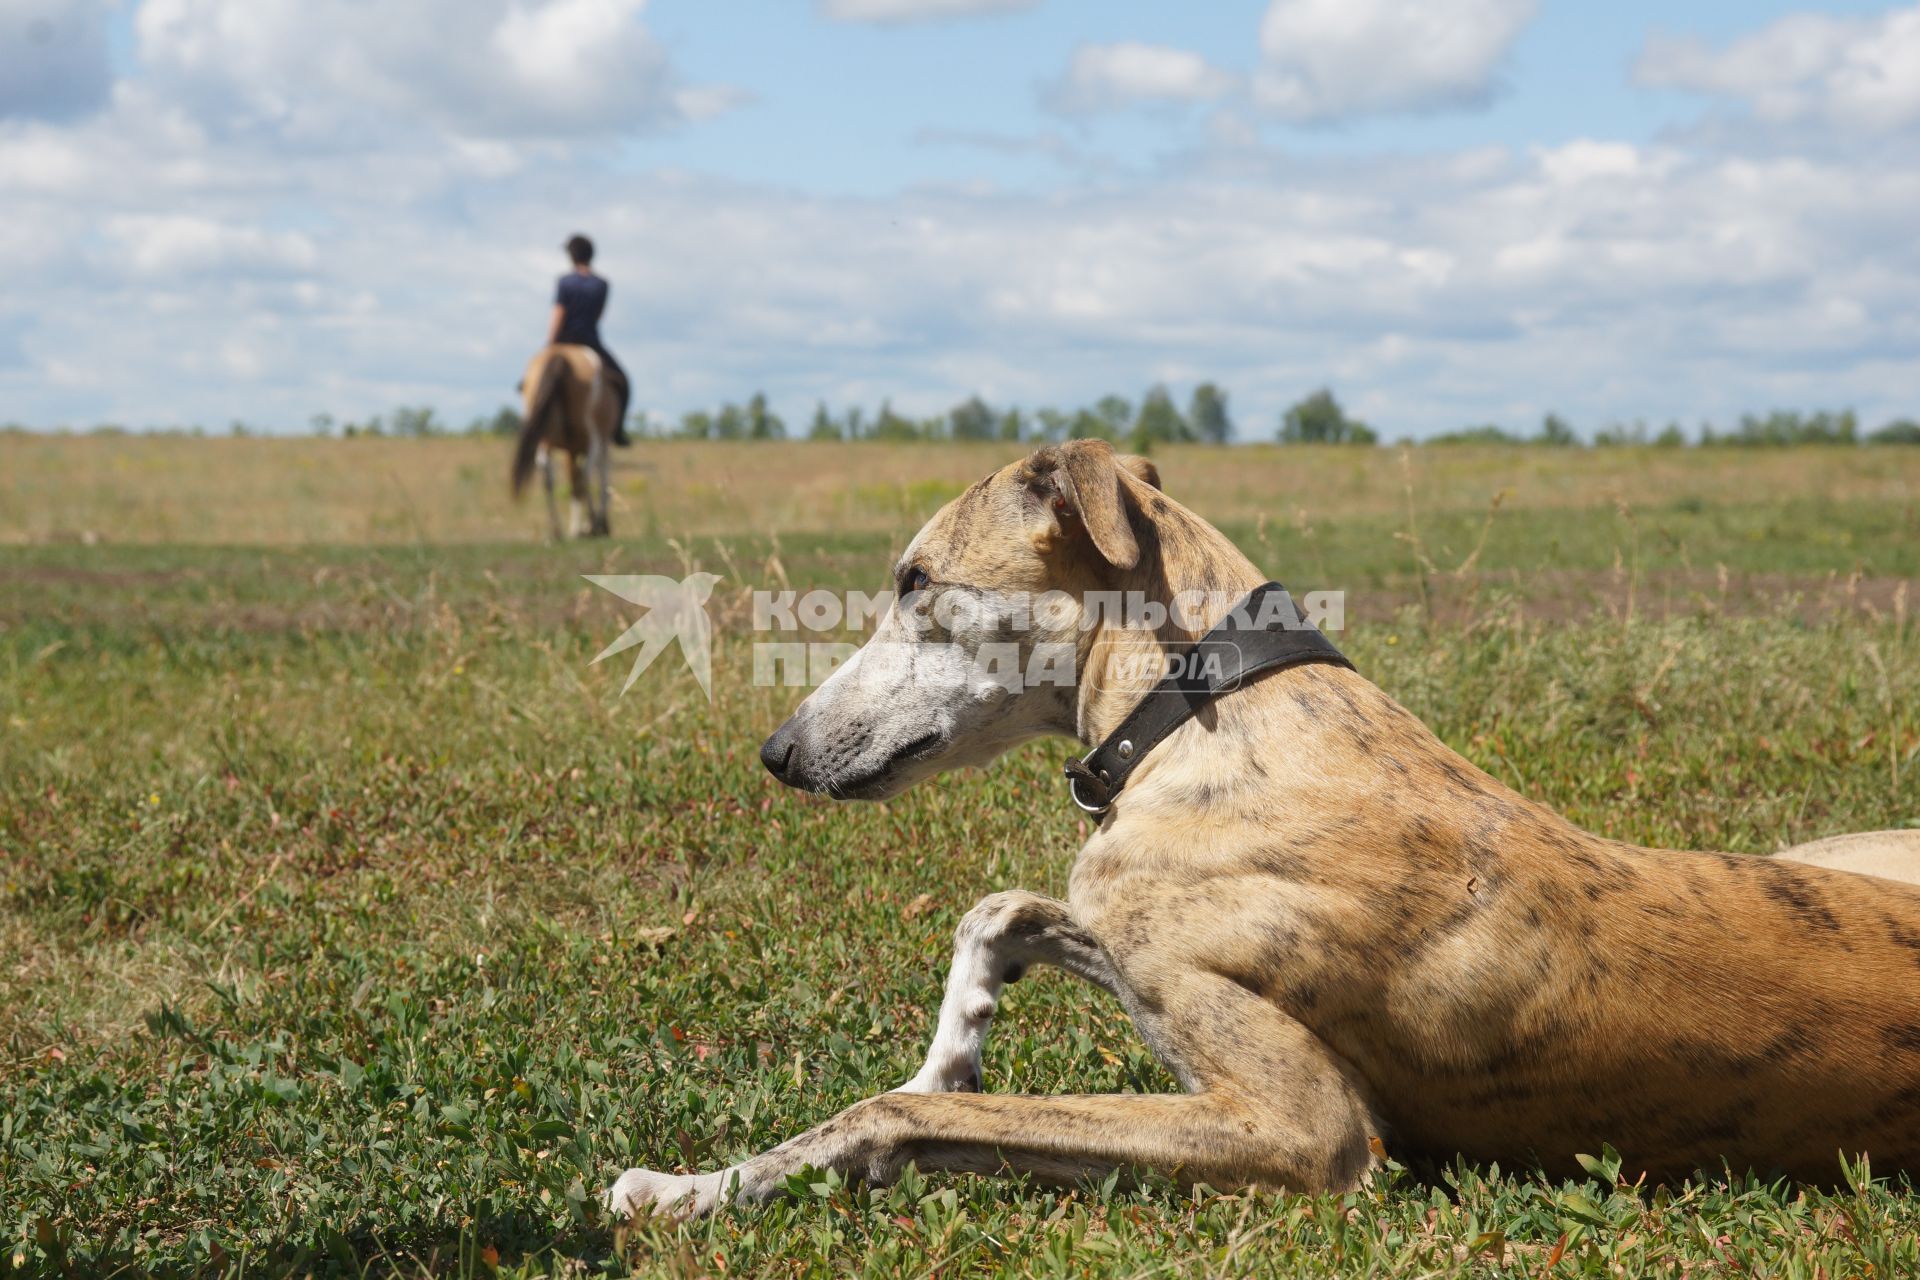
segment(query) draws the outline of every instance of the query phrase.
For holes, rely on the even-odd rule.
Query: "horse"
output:
[[[542,348],[530,361],[519,387],[523,395],[523,424],[517,440],[511,471],[512,494],[518,499],[537,464],[542,469],[552,539],[562,539],[554,493],[553,450],[569,453],[572,536],[609,536],[610,445],[618,424],[619,402],[615,378],[592,347],[574,344],[553,344]],[[588,472],[594,473],[595,484],[590,488]]]

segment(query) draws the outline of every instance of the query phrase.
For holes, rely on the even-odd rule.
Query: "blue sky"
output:
[[[417,0],[403,7],[320,0],[0,0],[0,411],[0,421],[300,428],[317,411],[347,419],[426,402],[457,422],[503,403],[541,332],[561,237],[577,227],[597,235],[615,291],[605,335],[637,375],[639,404],[664,416],[764,389],[792,422],[821,400],[935,413],[971,393],[1031,407],[1214,379],[1229,387],[1241,437],[1267,437],[1285,404],[1324,383],[1393,438],[1489,420],[1525,427],[1552,408],[1589,430],[1613,419],[1728,419],[1745,409],[1856,405],[1869,421],[1920,413],[1920,248],[1920,6],[1708,0],[1686,6],[1522,0],[1222,0],[1204,5],[1050,0]]]
[[[1069,121],[1044,110],[1040,96],[1082,44],[1141,41],[1195,50],[1217,65],[1246,75],[1258,62],[1257,34],[1266,0],[1210,0],[1202,5],[1134,0],[1045,4],[967,21],[852,27],[827,20],[803,3],[753,3],[728,12],[751,11],[752,21],[712,21],[714,5],[668,0],[648,9],[657,33],[692,78],[750,85],[764,100],[702,128],[634,145],[633,160],[811,189],[881,197],[908,184],[982,181],[1041,188],[1062,179],[1058,164],[975,147],[927,144],[923,134],[980,132],[1014,138],[1052,131],[1135,171],[1150,171],[1160,154],[1185,145],[1200,113],[1192,110],[1116,113]],[[1270,123],[1264,131],[1273,144],[1311,153],[1358,154],[1499,144],[1521,146],[1599,136],[1643,143],[1698,110],[1697,95],[1635,84],[1631,67],[1656,27],[1724,41],[1809,7],[1786,0],[1700,0],[1685,6],[1621,0],[1611,4],[1546,3],[1522,31],[1499,78],[1507,88],[1478,109],[1372,117],[1309,127]],[[1835,3],[1810,8],[1833,14],[1880,12],[1886,5]]]

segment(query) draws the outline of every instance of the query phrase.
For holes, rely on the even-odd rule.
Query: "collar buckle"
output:
[[[1108,812],[1113,804],[1109,787],[1092,769],[1083,758],[1071,758],[1066,763],[1064,771],[1069,783],[1069,794],[1075,805],[1088,814],[1099,816]],[[1096,803],[1090,803],[1082,797],[1080,789],[1084,784],[1096,798]]]

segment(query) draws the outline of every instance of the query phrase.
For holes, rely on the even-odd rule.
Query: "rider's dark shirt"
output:
[[[600,344],[597,325],[606,303],[609,290],[608,282],[596,275],[569,272],[558,280],[556,303],[564,309],[563,321],[556,340],[560,343],[588,345],[597,348]]]

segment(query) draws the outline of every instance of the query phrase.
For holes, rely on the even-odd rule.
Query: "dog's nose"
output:
[[[764,743],[760,751],[760,759],[768,771],[777,779],[783,782],[789,782],[787,771],[793,756],[795,744],[798,735],[790,718],[780,726]]]

